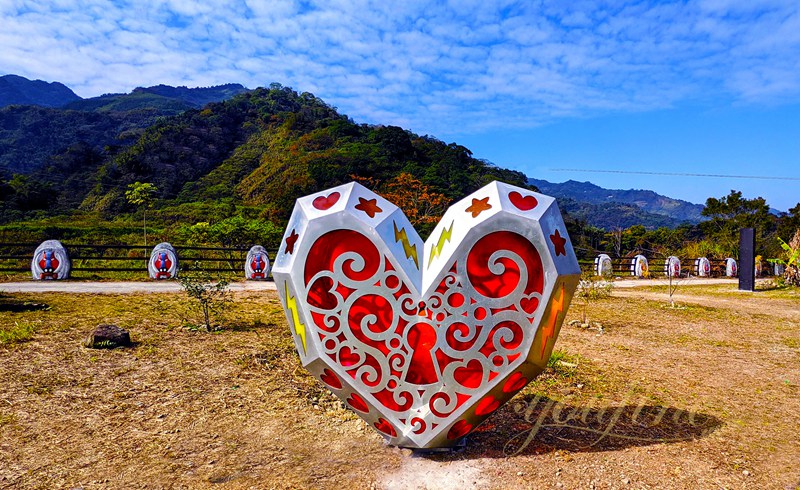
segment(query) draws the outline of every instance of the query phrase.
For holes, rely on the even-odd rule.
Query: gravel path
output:
[[[151,293],[180,292],[182,289],[178,281],[156,281],[146,282],[128,281],[106,282],[60,281],[28,281],[26,282],[16,282],[0,283],[0,292],[19,293],[42,293],[46,292],[112,294]],[[247,291],[276,290],[275,282],[270,281],[248,281],[244,282],[230,282],[230,291]]]

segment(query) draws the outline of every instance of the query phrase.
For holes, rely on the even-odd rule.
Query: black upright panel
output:
[[[755,235],[753,227],[740,229],[739,268],[739,290],[754,291],[755,283]]]

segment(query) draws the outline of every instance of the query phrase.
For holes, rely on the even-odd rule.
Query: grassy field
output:
[[[603,331],[564,325],[548,370],[470,436],[466,448],[458,452],[425,456],[390,447],[300,367],[277,296],[270,292],[239,292],[224,317],[225,329],[211,334],[195,329],[200,317],[181,296],[159,294],[115,295],[0,295],[0,489],[13,488],[751,488],[797,489],[800,481],[800,294],[784,291],[738,293],[733,286],[681,287],[677,307],[668,307],[664,291],[615,291],[611,298],[592,303],[587,310],[591,321],[603,324]],[[114,323],[129,330],[136,345],[132,349],[88,350],[80,343],[99,323]],[[566,322],[581,316],[576,300]]]

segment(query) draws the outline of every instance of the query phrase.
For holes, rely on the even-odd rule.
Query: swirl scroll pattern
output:
[[[397,273],[399,267],[369,238],[356,230],[335,230],[322,235],[312,245],[304,269],[305,293],[313,324],[312,335],[317,335],[326,356],[366,389],[373,398],[407,424],[401,430],[421,434],[444,422],[448,416],[475,396],[480,388],[502,374],[524,355],[523,348],[530,344],[535,331],[531,326],[542,301],[544,278],[541,256],[530,240],[512,231],[496,231],[477,240],[462,260],[453,260],[435,290],[424,298]]]
[[[272,272],[301,364],[391,444],[414,448],[454,447],[545,369],[581,273],[555,198],[499,182],[492,182],[452,205],[424,242],[400,208],[357,183],[345,184],[298,199],[274,261]]]

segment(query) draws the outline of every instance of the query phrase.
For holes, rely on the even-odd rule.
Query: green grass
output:
[[[796,338],[784,338],[782,341],[785,346],[796,349],[800,349],[800,339]]]
[[[25,320],[20,321],[15,321],[13,325],[4,326],[0,326],[0,344],[7,345],[28,341],[32,339],[35,333],[35,327],[33,322]]]
[[[719,296],[729,298],[737,298],[744,294],[756,294],[760,297],[766,298],[783,299],[800,299],[800,288],[788,286],[780,286],[768,280],[763,280],[759,279],[756,284],[756,289],[755,293],[743,291],[739,291],[737,284],[701,285],[694,285],[689,282],[679,283],[675,293],[685,295]],[[661,293],[668,293],[668,286],[664,285],[641,287],[640,290]]]
[[[7,425],[11,425],[15,423],[16,421],[16,415],[12,413],[0,413],[0,428]]]

